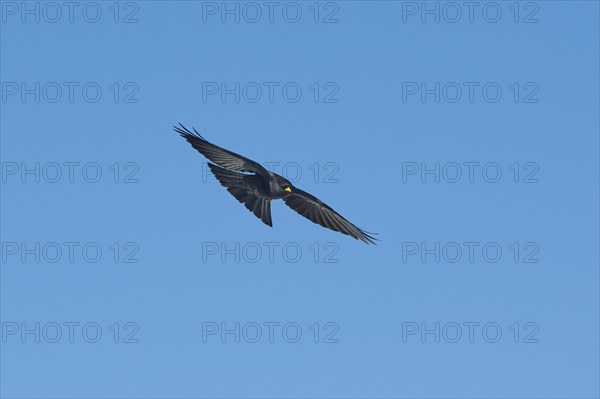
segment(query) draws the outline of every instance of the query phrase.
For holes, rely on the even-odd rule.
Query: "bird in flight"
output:
[[[252,212],[267,225],[272,227],[271,210],[271,199],[281,199],[294,211],[315,223],[332,230],[340,232],[367,243],[375,243],[376,238],[353,224],[343,217],[329,206],[314,196],[294,186],[284,177],[269,171],[260,164],[245,157],[211,143],[202,137],[196,130],[192,132],[181,124],[173,129],[190,143],[197,150],[213,163],[208,163],[209,168],[218,180],[239,202],[244,204],[248,210]]]

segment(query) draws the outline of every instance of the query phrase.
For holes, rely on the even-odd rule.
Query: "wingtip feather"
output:
[[[178,133],[184,138],[187,140],[192,139],[200,139],[204,141],[206,141],[197,131],[195,128],[193,128],[194,132],[191,131],[180,122],[179,121],[179,126],[174,125],[173,127],[174,131]]]

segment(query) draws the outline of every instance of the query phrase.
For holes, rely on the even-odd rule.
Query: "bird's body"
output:
[[[197,150],[214,163],[207,163],[210,169],[217,179],[238,201],[244,205],[267,225],[272,226],[271,211],[271,201],[281,199],[291,208],[301,215],[322,226],[351,236],[367,243],[374,243],[375,238],[368,233],[357,227],[348,221],[326,204],[310,194],[294,186],[284,177],[267,170],[260,164],[209,142],[199,135],[196,131],[192,132],[182,125],[173,129],[183,137]]]

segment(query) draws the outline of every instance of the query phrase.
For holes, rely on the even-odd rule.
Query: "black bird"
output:
[[[270,204],[272,199],[283,199],[287,206],[313,222],[330,229],[353,237],[367,243],[375,243],[376,238],[351,223],[326,204],[310,194],[294,186],[285,178],[277,174],[270,172],[257,162],[213,144],[202,137],[196,130],[192,132],[180,123],[180,127],[174,125],[174,130],[184,138],[198,151],[215,164],[208,163],[210,170],[224,187],[240,202],[244,205],[267,225],[272,227],[271,210]]]

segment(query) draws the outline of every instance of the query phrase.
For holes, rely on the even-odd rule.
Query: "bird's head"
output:
[[[292,192],[293,187],[290,181],[279,175],[274,174],[274,179],[276,186],[277,191],[281,192],[283,194]]]

